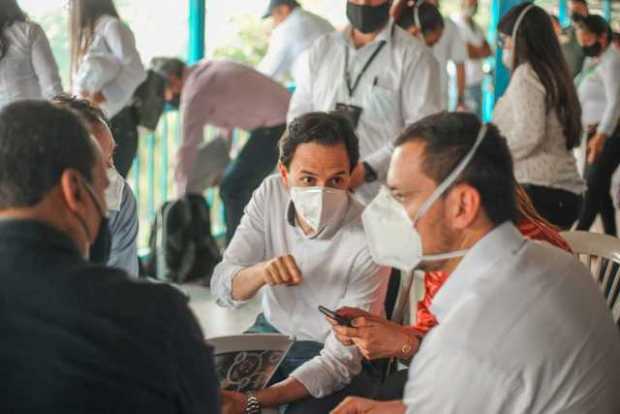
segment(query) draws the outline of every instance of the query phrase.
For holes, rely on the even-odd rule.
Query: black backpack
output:
[[[158,213],[152,226],[149,240],[150,254],[144,265],[144,271],[147,277],[151,277],[162,281],[176,283],[183,283],[201,279],[203,283],[208,285],[214,268],[221,260],[220,250],[211,234],[210,215],[209,207],[204,197],[200,195],[188,194],[177,200],[167,202],[163,204]]]

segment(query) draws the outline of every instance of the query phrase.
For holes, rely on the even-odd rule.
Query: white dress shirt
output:
[[[555,188],[579,194],[586,190],[585,184],[578,173],[576,157],[566,147],[566,140],[563,129],[555,109],[547,111],[546,104],[546,91],[538,76],[529,64],[521,64],[513,73],[507,91],[499,100],[494,111],[493,121],[506,139],[514,161],[515,177],[519,183]]]
[[[470,250],[434,298],[431,310],[438,320],[438,325],[427,334],[413,360],[405,393],[405,402],[410,414],[459,414],[463,413],[492,414],[618,414],[620,410],[620,336],[601,294],[588,270],[571,255],[550,245],[526,240],[511,223],[505,223],[492,231]]]
[[[8,46],[5,56],[0,59],[0,109],[14,101],[26,99],[49,99],[62,92],[62,86],[57,65],[51,50],[49,42],[43,30],[37,23],[28,22],[17,22],[4,29],[3,35]]]
[[[480,48],[485,44],[485,35],[483,29],[473,20],[473,26],[461,15],[456,15],[452,19],[459,29],[467,51],[467,44],[470,44],[475,47]],[[465,63],[466,83],[467,87],[480,85],[484,79],[483,60],[485,59],[473,59],[469,58],[469,53]]]
[[[349,197],[349,203],[324,230],[314,237],[307,237],[295,223],[294,212],[290,197],[279,176],[268,177],[253,196],[246,209],[244,217],[224,255],[223,261],[215,268],[211,283],[211,288],[220,305],[236,307],[243,304],[232,299],[232,281],[241,270],[267,260],[287,255],[293,256],[303,276],[303,282],[297,286],[264,286],[260,291],[264,316],[280,332],[300,340],[309,340],[325,344],[321,354],[298,368],[290,375],[302,383],[311,395],[317,398],[327,395],[344,387],[361,371],[361,356],[356,347],[345,347],[335,338],[329,325],[317,308],[320,304],[334,310],[344,306],[358,307],[380,315],[383,309],[389,274],[389,270],[378,266],[372,260],[361,221],[362,207],[353,197]]]
[[[444,31],[439,41],[433,46],[432,50],[435,57],[439,63],[440,69],[440,82],[442,105],[443,110],[449,110],[449,89],[450,81],[448,71],[448,65],[450,61],[456,64],[465,63],[468,57],[466,44],[461,35],[458,27],[449,17],[444,17]]]
[[[74,93],[78,95],[83,91],[94,93],[101,92],[105,98],[105,102],[100,107],[110,119],[131,103],[134,91],[146,78],[146,73],[138,51],[136,47],[134,35],[129,27],[118,19],[107,15],[101,17],[96,24],[92,43],[81,61],[74,80],[73,89]]]
[[[597,60],[587,59],[578,81],[578,89],[579,97],[582,107],[582,121],[585,126],[598,125],[597,132],[612,136],[617,127],[620,116],[620,52],[612,44]]]
[[[301,72],[304,68],[305,63],[301,55],[312,45],[315,40],[324,35],[334,31],[333,26],[326,20],[297,6],[288,17],[272,31],[268,51],[257,68],[259,72],[282,82],[289,74],[297,83],[301,78]]]
[[[137,278],[139,274],[139,268],[137,248],[137,241],[139,228],[139,224],[136,199],[133,191],[126,182],[123,189],[121,205],[119,210],[109,210],[108,224],[111,236],[110,255],[107,264],[108,266],[120,268],[124,270],[130,275]]]
[[[391,21],[374,41],[357,50],[352,43],[350,26],[343,32],[335,32],[319,38],[309,50],[308,67],[304,78],[299,81],[292,99],[288,115],[288,122],[307,112],[335,110],[337,102],[364,108],[356,131],[360,140],[360,152],[362,159],[370,164],[377,173],[380,181],[385,181],[393,148],[393,142],[404,127],[440,110],[438,64],[427,47]],[[345,77],[345,49],[349,51],[349,72],[353,82],[382,42],[386,44],[361,78],[354,95],[350,96]],[[364,185],[356,193],[365,201],[371,200],[377,193],[380,187],[377,182],[372,185]]]

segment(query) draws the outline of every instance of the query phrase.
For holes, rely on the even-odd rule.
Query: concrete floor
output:
[[[258,299],[253,300],[240,309],[236,309],[224,308],[217,305],[214,298],[209,289],[202,286],[194,285],[185,285],[181,288],[190,296],[190,306],[198,319],[202,328],[206,338],[230,335],[241,334],[251,326],[260,311],[260,304]]]

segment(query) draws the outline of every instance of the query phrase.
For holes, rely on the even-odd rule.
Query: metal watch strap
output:
[[[260,414],[261,412],[261,406],[255,394],[251,392],[247,392],[246,394],[247,400],[245,411],[246,414]]]

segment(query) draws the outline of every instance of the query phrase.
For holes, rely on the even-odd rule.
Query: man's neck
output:
[[[355,48],[359,49],[374,41],[379,34],[384,30],[385,26],[386,25],[374,32],[365,34],[352,27],[351,34],[351,39]]]

